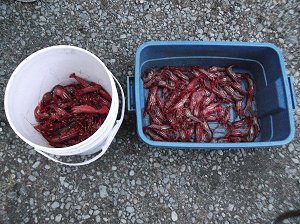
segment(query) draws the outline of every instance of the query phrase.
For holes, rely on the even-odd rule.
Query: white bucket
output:
[[[125,103],[124,93],[120,84],[117,80],[106,67],[100,59],[93,54],[83,49],[77,47],[60,45],[46,48],[38,51],[26,58],[14,71],[7,85],[4,100],[6,116],[12,128],[19,137],[34,148],[38,152],[50,159],[56,162],[67,165],[74,166],[86,165],[98,159],[105,153],[119,129],[124,117]],[[81,77],[94,82],[101,84],[106,91],[112,96],[111,106],[107,117],[102,125],[94,134],[84,141],[78,144],[69,147],[61,148],[53,148],[48,143],[33,127],[37,123],[34,116],[34,110],[44,93],[50,91],[55,85],[60,84],[64,85],[75,82],[68,77],[70,73],[75,73]],[[54,158],[48,154],[64,156],[92,154],[96,152],[100,152],[93,158],[80,163],[68,163],[62,162]],[[119,87],[122,97],[122,106],[120,119],[116,120],[119,108],[119,99],[115,81]]]

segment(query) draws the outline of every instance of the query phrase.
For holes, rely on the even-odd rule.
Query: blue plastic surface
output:
[[[293,113],[295,106],[293,89],[285,71],[284,59],[280,50],[275,45],[268,43],[221,42],[191,41],[159,41],[157,42],[147,42],[140,46],[136,52],[135,75],[135,93],[137,124],[139,137],[146,143],[153,146],[164,147],[199,148],[224,148],[267,147],[284,145],[288,143],[293,139],[295,132],[295,127]],[[245,72],[251,75],[255,82],[256,86],[256,101],[257,111],[261,128],[261,132],[255,142],[235,143],[204,143],[182,142],[165,142],[153,141],[144,134],[142,128],[148,124],[148,119],[142,116],[148,92],[143,86],[141,75],[143,71],[151,67],[172,66],[183,66],[198,65],[206,67],[215,66],[228,66],[233,64],[236,65],[235,71],[240,72]]]
[[[295,77],[288,77],[289,85],[291,93],[292,101],[292,107],[295,111],[296,107],[296,103],[297,104],[295,96],[295,92],[293,84],[294,78]]]
[[[131,112],[135,111],[135,94],[134,77],[132,76],[127,76],[127,103],[128,111]]]

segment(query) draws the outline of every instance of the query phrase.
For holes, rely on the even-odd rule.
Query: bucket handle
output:
[[[288,77],[288,81],[290,92],[292,103],[292,109],[295,110],[296,108],[297,103],[296,101],[294,85],[293,86],[294,81],[294,77],[293,76],[289,76],[291,77]]]
[[[49,159],[57,163],[70,166],[81,166],[89,164],[97,160],[98,159],[106,152],[115,136],[121,125],[124,118],[125,106],[125,98],[123,90],[121,85],[111,72],[109,72],[117,84],[120,90],[122,98],[122,106],[121,115],[119,120],[116,120],[116,122],[110,133],[110,134],[107,138],[104,143],[105,144],[101,146],[102,148],[101,152],[94,157],[88,160],[82,162],[76,163],[71,163],[63,162],[40,150],[35,148],[36,151]]]
[[[128,111],[131,112],[135,112],[136,108],[135,107],[136,104],[135,99],[135,81],[133,76],[127,76],[127,103]]]

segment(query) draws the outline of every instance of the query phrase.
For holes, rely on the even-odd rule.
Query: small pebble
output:
[[[34,176],[30,175],[28,178],[30,181],[34,182],[38,179]]]
[[[213,215],[213,213],[209,212],[207,216],[208,219],[212,219]]]
[[[231,211],[233,211],[234,205],[233,204],[229,204],[228,206],[228,210]]]
[[[95,218],[95,219],[98,224],[101,220],[100,216],[98,214]]]
[[[268,208],[270,211],[273,210],[273,205],[271,204],[269,204]]]
[[[52,203],[51,207],[54,209],[58,208],[60,204],[58,204],[60,203],[56,201]]]
[[[126,206],[126,211],[130,213],[133,213],[134,212],[134,208],[132,206],[128,206],[127,208]]]
[[[86,214],[88,215],[84,215],[81,217],[85,220],[90,218],[90,215]]]
[[[107,191],[107,187],[104,185],[100,185],[99,188],[100,197],[102,198],[106,198],[108,195]]]
[[[178,220],[178,216],[176,212],[174,211],[171,212],[171,218],[173,222],[174,220],[174,222]]]
[[[152,17],[151,14],[146,14],[145,17],[146,20],[151,20]]]
[[[32,168],[36,169],[40,164],[41,162],[40,161],[36,161],[32,166]]]
[[[112,166],[111,170],[112,168],[112,172],[113,171],[117,170],[117,167],[116,166]]]
[[[292,158],[292,160],[295,164],[299,164],[299,160],[295,158]]]
[[[288,147],[289,152],[293,152],[295,148],[293,144],[290,144]]]
[[[156,168],[160,167],[160,164],[158,163],[154,163],[154,167]]]
[[[261,23],[258,23],[256,26],[258,31],[262,31],[264,27],[263,26]]]
[[[93,215],[97,215],[101,212],[99,210],[95,210],[93,213]]]
[[[62,216],[63,215],[59,214],[55,217],[55,221],[58,222],[60,222],[62,218]]]
[[[50,166],[49,165],[45,165],[45,169],[49,170],[50,168]]]

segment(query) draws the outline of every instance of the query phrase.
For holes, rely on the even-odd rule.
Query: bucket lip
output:
[[[8,81],[4,97],[4,107],[6,116],[9,123],[11,127],[18,136],[24,141],[28,144],[35,148],[38,148],[43,151],[50,151],[54,154],[58,151],[60,155],[65,151],[71,153],[68,155],[81,153],[82,149],[77,149],[80,147],[84,147],[89,140],[93,137],[94,138],[101,129],[102,126],[108,123],[108,117],[112,115],[113,117],[111,107],[108,114],[103,124],[95,133],[85,140],[75,145],[67,147],[61,148],[47,147],[36,144],[24,137],[16,128],[8,112],[8,99],[9,91],[13,83],[14,78],[18,72],[27,62],[29,60],[38,56],[39,55],[48,51],[61,49],[74,50],[82,52],[94,58],[105,70],[107,76],[108,76],[113,89],[116,88],[115,83],[110,72],[106,66],[97,56],[90,52],[82,48],[74,46],[68,45],[55,45],[53,46],[47,47],[39,50],[33,53],[27,57],[16,67]],[[118,97],[117,91],[112,91],[112,101],[117,100]],[[114,97],[115,92],[117,97]]]

